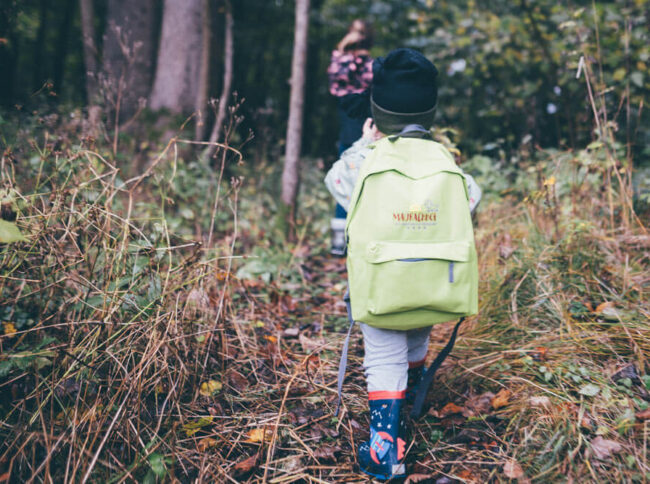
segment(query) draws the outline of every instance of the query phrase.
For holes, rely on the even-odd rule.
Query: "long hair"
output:
[[[355,32],[355,31],[361,34],[361,40],[353,44],[348,45],[345,50],[366,50],[371,48],[373,43],[373,32],[372,27],[369,23],[362,19],[354,19],[351,23],[348,29],[348,33]]]

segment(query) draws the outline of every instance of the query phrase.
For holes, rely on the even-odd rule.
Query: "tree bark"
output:
[[[83,56],[85,68],[85,80],[87,104],[92,105],[98,101],[97,77],[98,73],[97,56],[97,50],[95,40],[94,15],[93,0],[80,0],[81,27],[82,31],[83,49]]]
[[[129,119],[139,108],[141,100],[146,100],[150,91],[154,63],[155,0],[108,0],[107,29],[104,35],[102,86],[108,102],[119,114],[120,120]]]
[[[203,12],[202,21],[202,46],[200,66],[200,73],[196,106],[197,117],[195,125],[195,141],[202,141],[204,136],[206,119],[209,84],[210,58],[210,51],[211,33],[210,10],[208,0],[202,0],[202,8]]]
[[[164,5],[162,30],[156,71],[153,89],[150,98],[150,107],[155,110],[165,108],[174,113],[188,113],[195,110],[199,91],[199,84],[202,53],[202,0],[165,0]]]
[[[34,52],[33,75],[33,89],[36,90],[40,89],[46,81],[45,76],[46,70],[44,64],[44,51],[46,47],[45,43],[45,39],[48,23],[48,15],[47,0],[40,0],[39,5],[39,26],[36,41],[34,45],[35,52]]]
[[[234,23],[231,5],[229,0],[226,0],[224,39],[224,70],[222,90],[219,100],[215,123],[209,141],[212,143],[218,142],[220,139],[227,112],[228,102],[231,91],[233,73],[234,53],[234,41],[233,37]],[[208,158],[214,154],[215,150],[215,146],[211,145],[204,152],[203,157]]]
[[[282,192],[281,199],[284,206],[283,211],[286,218],[286,231],[291,239],[295,234],[295,220],[296,204],[299,182],[299,166],[301,147],[305,76],[307,52],[307,41],[309,18],[309,0],[296,0],[295,31],[292,64],[289,116],[287,129],[285,159],[282,180]]]
[[[62,11],[63,18],[59,26],[59,28],[55,58],[55,63],[53,71],[53,79],[54,89],[57,91],[61,91],[63,86],[63,81],[65,70],[65,64],[68,52],[69,36],[73,18],[76,13],[74,6],[75,4],[75,0],[66,0],[63,13]]]

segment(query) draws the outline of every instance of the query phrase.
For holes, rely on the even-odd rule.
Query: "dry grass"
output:
[[[214,175],[210,193],[188,190],[197,181],[182,158],[191,155],[173,140],[141,176],[124,181],[121,170],[89,145],[73,148],[66,141],[49,141],[49,145],[5,152],[0,165],[1,187],[13,200],[3,202],[3,213],[18,214],[17,222],[31,241],[0,248],[0,308],[4,323],[0,344],[0,479],[16,482],[156,482],[352,482],[365,480],[355,471],[355,446],[368,435],[360,333],[353,337],[342,416],[335,418],[337,364],[347,318],[340,300],[345,283],[343,262],[327,256],[324,235],[329,206],[316,169],[307,170],[302,202],[306,212],[299,244],[288,246],[276,240],[269,222],[273,198],[261,191],[272,179],[263,167],[241,190],[238,179],[227,185]],[[650,339],[648,320],[648,235],[626,208],[625,196],[614,182],[596,188],[588,183],[543,183],[552,175],[580,169],[579,156],[569,155],[561,164],[550,162],[534,193],[509,195],[484,204],[479,215],[477,235],[481,264],[481,313],[463,329],[454,351],[441,370],[430,396],[431,411],[412,427],[407,464],[425,482],[501,482],[517,476],[523,482],[645,482],[650,472],[647,461],[648,423],[636,415],[647,406]],[[442,324],[432,337],[431,356],[444,345],[451,327]],[[618,443],[617,451],[600,457],[593,451],[597,437]],[[253,263],[268,279],[252,278],[244,269]],[[222,147],[222,168],[237,155]],[[182,214],[190,206],[196,218]],[[259,258],[238,259],[258,252]],[[593,173],[607,179],[597,166]]]

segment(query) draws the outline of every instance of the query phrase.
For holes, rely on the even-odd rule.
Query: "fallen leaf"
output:
[[[491,392],[487,392],[480,395],[474,396],[468,399],[465,404],[462,414],[467,418],[486,414],[491,410],[491,405],[492,399],[496,396]]]
[[[594,457],[600,460],[604,460],[612,456],[611,455],[621,451],[622,447],[618,442],[612,440],[604,439],[600,436],[596,436],[591,442],[591,447],[594,453]]]
[[[513,254],[516,249],[512,244],[512,239],[510,235],[506,234],[503,239],[503,242],[499,246],[499,256],[503,259],[507,259]]]
[[[300,332],[300,331],[299,327],[291,327],[293,328],[288,328],[283,331],[282,335],[286,338],[294,338],[298,336]]]
[[[323,338],[311,339],[303,334],[299,334],[299,341],[301,345],[304,352],[308,353],[321,348],[326,344]]]
[[[8,336],[8,337],[12,337],[17,331],[17,330],[15,326],[12,322],[3,322],[2,325],[3,323],[4,334]]]
[[[0,219],[0,243],[10,243],[26,241],[28,240],[22,234],[18,228],[14,223],[3,220]]]
[[[596,395],[600,392],[600,388],[596,385],[590,383],[585,385],[580,389],[578,393],[582,395],[592,397]]]
[[[595,310],[594,312],[597,314],[600,314],[605,310],[614,306],[614,304],[615,303],[607,301],[609,302],[604,302],[598,305]]]
[[[503,407],[509,405],[509,399],[512,393],[510,390],[503,388],[496,395],[492,400],[491,404],[495,410]]]
[[[421,482],[425,482],[429,481],[432,477],[432,475],[430,474],[410,474],[406,479],[403,484],[408,484]]]
[[[272,343],[276,343],[278,340],[276,336],[268,335],[264,336],[265,339]]]
[[[650,419],[650,408],[649,408],[642,411],[636,413],[636,418],[640,420],[646,420]]]
[[[628,378],[635,384],[641,384],[641,380],[639,374],[639,372],[635,364],[632,363],[625,366],[611,376],[612,381],[617,382],[622,379]]]
[[[341,452],[342,450],[340,447],[332,445],[320,445],[314,452],[314,456],[319,459],[326,461],[334,461],[336,458],[336,454]]]
[[[439,412],[438,411],[436,416],[439,418],[444,418],[450,415],[457,414],[461,414],[464,409],[457,405],[452,402],[448,402]]]
[[[200,387],[199,393],[204,396],[211,396],[218,392],[222,389],[222,383],[215,380],[209,380],[209,381],[202,383]]]
[[[213,417],[202,417],[187,423],[183,425],[183,429],[184,429],[187,436],[189,437],[199,431],[200,429],[209,425],[213,422]]]
[[[249,382],[247,378],[237,371],[231,370],[227,375],[228,382],[229,386],[233,388],[238,391],[242,391],[249,387]]]
[[[503,471],[505,476],[511,479],[521,479],[524,475],[523,469],[517,461],[513,459],[509,459],[503,466]]]
[[[201,452],[205,452],[208,448],[214,447],[217,445],[217,441],[213,438],[209,437],[204,437],[199,441],[197,446],[199,451]]]
[[[551,407],[551,403],[549,398],[545,396],[533,396],[529,398],[529,402],[531,406],[536,407],[542,407],[548,409]]]
[[[621,316],[620,312],[615,306],[613,302],[606,302],[599,304],[596,308],[595,313],[603,318],[608,321],[619,321]]]
[[[457,477],[465,481],[465,482],[472,483],[478,482],[477,480],[470,470],[466,469],[464,469],[460,471],[455,473],[456,477]]]
[[[237,463],[234,467],[236,471],[241,474],[250,472],[256,465],[259,457],[257,453],[252,456],[244,460]]]
[[[248,438],[244,441],[250,443],[256,443],[261,442],[266,439],[267,441],[271,439],[271,432],[267,432],[265,428],[256,428],[248,432]]]
[[[10,476],[9,472],[6,472],[0,475],[0,482],[5,482],[9,481]]]

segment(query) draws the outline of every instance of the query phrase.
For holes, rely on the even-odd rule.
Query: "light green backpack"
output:
[[[478,267],[466,183],[463,175],[446,148],[431,140],[406,137],[388,137],[380,140],[362,166],[352,197],[347,219],[348,256],[347,263],[352,314],[353,319],[378,328],[405,330],[428,326],[478,313]]]
[[[414,418],[420,416],[428,388],[437,370],[453,347],[459,327],[465,317],[478,312],[478,267],[466,180],[447,149],[439,143],[424,138],[429,133],[420,126],[408,126],[399,136],[389,136],[378,141],[361,168],[350,203],[346,226],[348,245],[347,263],[349,290],[345,298],[351,325],[345,341],[339,366],[338,389],[340,406],[350,336],[355,320],[383,329],[406,330],[424,327],[460,318],[447,344],[437,356],[423,376],[411,414]]]

